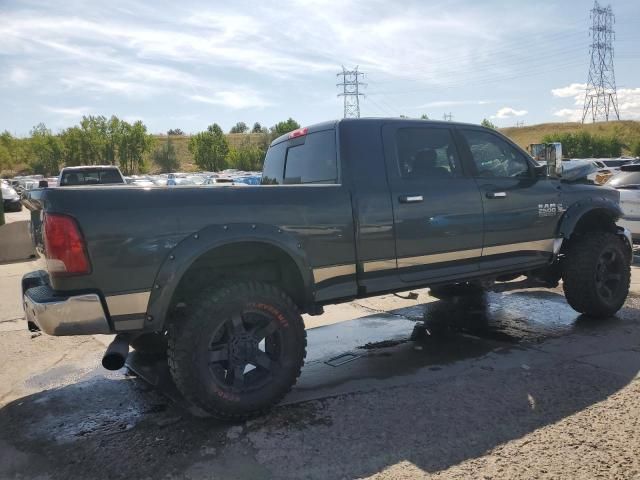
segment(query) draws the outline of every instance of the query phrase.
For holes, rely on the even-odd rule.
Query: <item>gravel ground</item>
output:
[[[300,385],[290,394],[291,403],[277,408],[267,417],[232,425],[195,417],[138,378],[97,368],[104,346],[94,337],[58,338],[30,334],[13,320],[0,336],[0,478],[30,479],[143,478],[191,479],[466,478],[640,478],[640,382],[640,297],[632,295],[618,317],[600,323],[576,316],[564,303],[559,290],[539,290],[525,294],[493,293],[481,304],[418,301],[381,316],[334,323],[340,312],[334,309],[331,324],[309,331],[310,352],[324,351],[322,341],[342,345],[356,332],[392,332],[395,339],[358,350],[359,358],[339,368],[329,367],[318,354],[303,373]],[[414,325],[421,317],[432,334],[409,339],[410,328],[399,341],[395,325]],[[350,316],[357,308],[372,313],[385,306],[372,300],[348,306]]]

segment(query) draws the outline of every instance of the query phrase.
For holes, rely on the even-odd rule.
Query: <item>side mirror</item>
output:
[[[556,178],[562,177],[563,168],[562,161],[562,147],[561,143],[552,143],[546,144],[544,149],[545,155],[545,162],[547,166],[547,172],[548,176]]]

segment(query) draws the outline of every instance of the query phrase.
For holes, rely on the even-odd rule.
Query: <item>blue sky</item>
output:
[[[1,0],[0,13],[0,129],[24,136],[39,121],[56,131],[78,122],[83,115],[96,114],[143,120],[154,134],[178,127],[187,132],[197,132],[216,121],[226,130],[238,121],[270,125],[291,116],[304,125],[342,116],[336,74],[341,68],[359,65],[367,84],[361,106],[362,116],[428,115],[438,119],[450,111],[454,120],[477,123],[487,116],[500,126],[574,120],[579,117],[589,61],[589,0],[527,2],[492,0],[415,1],[337,0],[164,2],[82,1],[47,2]],[[615,65],[622,119],[640,119],[640,1],[616,0],[611,3],[616,17]]]

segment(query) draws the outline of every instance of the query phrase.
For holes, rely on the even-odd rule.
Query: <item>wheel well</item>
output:
[[[598,208],[589,211],[580,218],[573,231],[572,234],[581,234],[592,231],[606,231],[614,233],[616,232],[616,227],[615,223],[616,219],[616,215],[608,209],[602,208]]]
[[[172,298],[170,309],[180,303],[188,303],[191,297],[205,288],[228,280],[255,281],[273,284],[284,290],[292,299],[301,311],[305,310],[306,299],[305,294],[305,285],[299,269],[294,260],[283,250],[270,244],[259,242],[239,242],[215,248],[198,257],[184,274],[179,283]]]
[[[574,239],[589,232],[602,231],[616,233],[616,226],[615,222],[617,218],[616,214],[610,210],[605,208],[596,208],[585,213],[578,221],[573,230],[567,237],[567,241],[563,242],[561,251],[563,254]]]

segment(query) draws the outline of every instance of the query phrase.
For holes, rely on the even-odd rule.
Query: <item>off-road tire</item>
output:
[[[130,343],[131,347],[138,352],[145,355],[150,355],[159,356],[166,355],[168,344],[166,335],[159,333],[147,333],[133,338]]]
[[[624,304],[629,290],[630,278],[630,268],[628,247],[618,235],[607,232],[588,232],[575,239],[572,239],[562,264],[563,289],[568,303],[576,311],[592,317],[601,318],[609,317],[616,313]],[[611,271],[607,268],[603,269],[603,262],[608,265],[610,256],[613,255]],[[613,280],[607,281],[602,279],[619,276],[618,281]]]
[[[253,282],[236,282],[205,290],[187,305],[184,315],[169,324],[168,364],[176,386],[186,399],[219,419],[233,421],[254,417],[263,414],[280,401],[297,381],[306,355],[306,333],[302,317],[293,301],[280,289],[272,285]],[[248,366],[256,369],[253,375],[249,372],[240,375],[242,388],[235,384],[235,365],[245,361],[245,355],[258,355],[250,347],[237,347],[236,337],[240,343],[245,341],[246,335],[256,334],[250,340],[261,336],[256,330],[267,331],[267,327],[250,329],[245,318],[261,318],[265,318],[271,332],[264,338],[263,343],[269,342],[277,351],[277,355],[264,351],[269,356],[277,356],[277,361],[270,364],[274,371],[260,369],[249,361]],[[212,338],[223,338],[213,342],[215,349],[226,348],[227,360],[212,364]],[[243,384],[250,374],[252,379],[264,377],[253,390]],[[235,331],[238,314],[242,325],[240,332]],[[222,369],[226,378],[220,379]],[[239,355],[244,360],[237,360]]]

